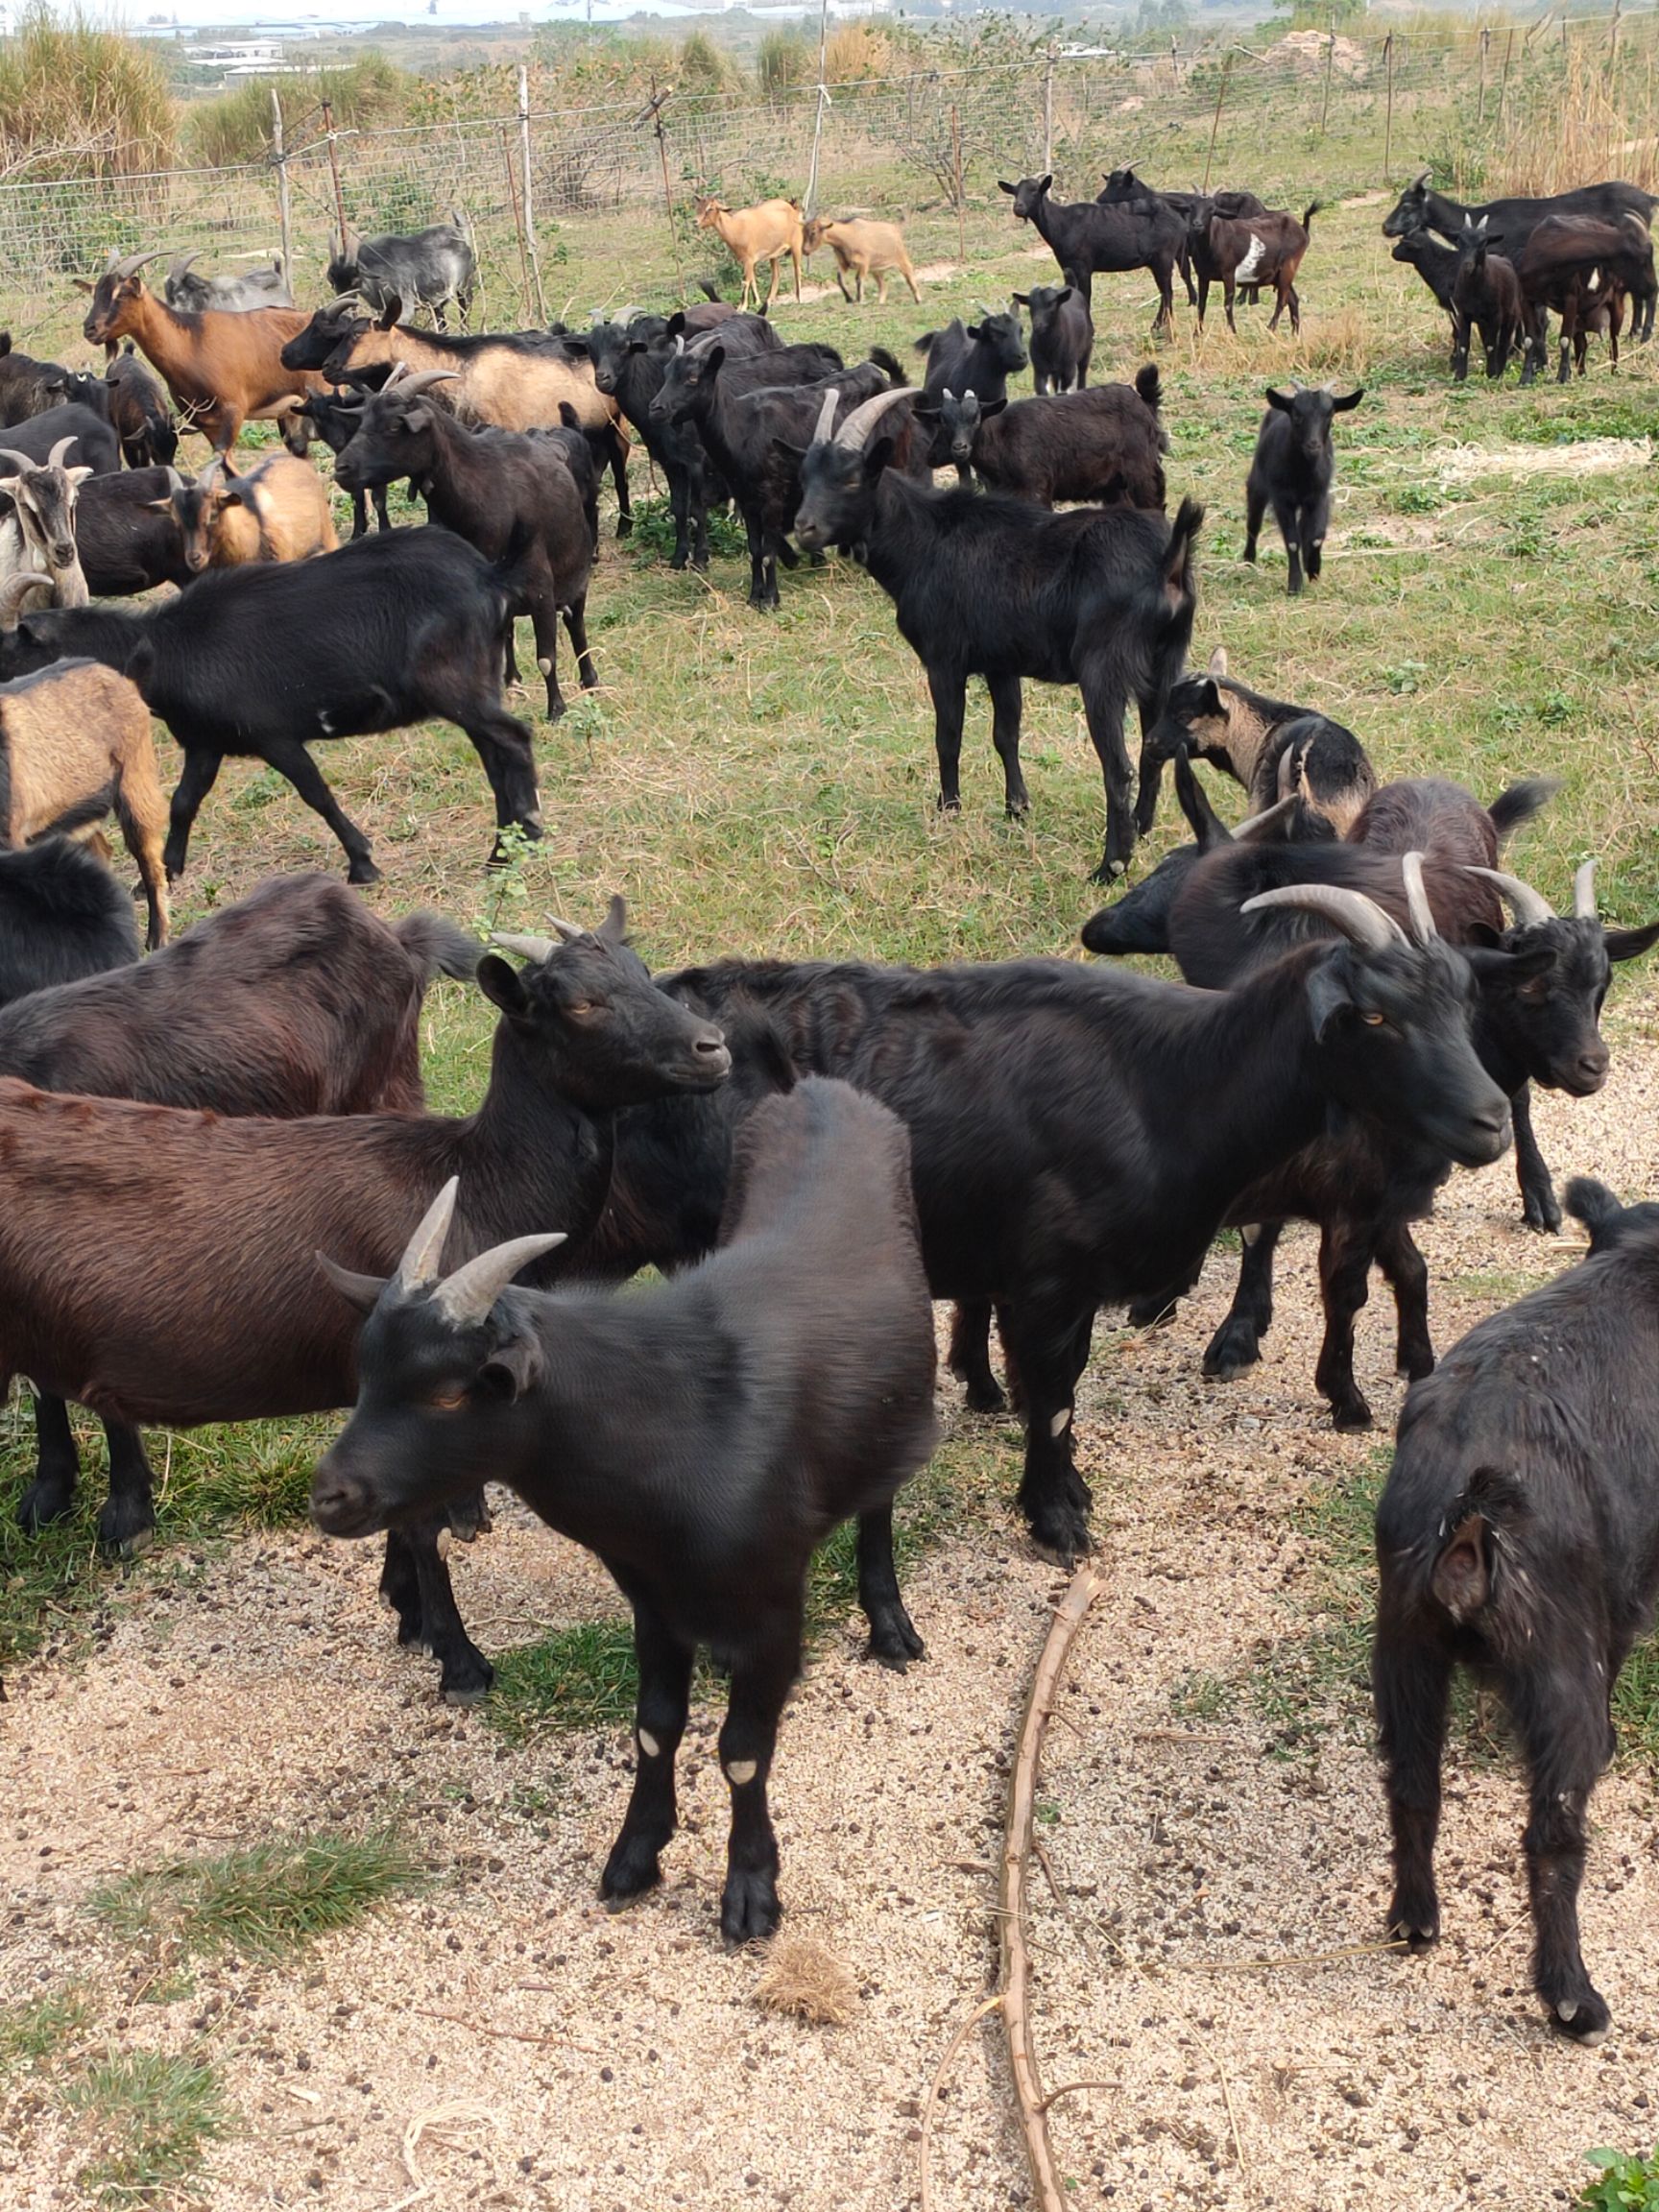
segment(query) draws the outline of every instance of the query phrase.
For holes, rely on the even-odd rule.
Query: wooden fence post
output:
[[[521,205],[515,164],[505,127],[499,127],[500,147],[517,240],[521,273],[521,293],[525,323],[529,322],[533,309],[532,289]]]
[[[1515,36],[1513,29],[1508,32],[1499,91],[1497,109],[1497,122],[1500,132],[1503,127],[1505,100]]]
[[[346,250],[346,223],[331,101],[326,99],[321,102],[341,241],[340,251],[343,257]]]
[[[1490,27],[1482,26],[1479,36],[1479,77],[1478,125],[1483,126],[1487,85],[1487,72]]]
[[[1383,173],[1383,182],[1386,186],[1391,180],[1391,150],[1394,83],[1393,50],[1394,46],[1393,33],[1388,33],[1384,42],[1384,59],[1386,78],[1385,138]]]
[[[1328,35],[1327,55],[1324,82],[1320,132],[1321,139],[1326,134],[1333,76],[1335,36],[1335,20],[1333,14]]]
[[[952,161],[959,247],[959,263],[965,271],[966,259],[965,237],[965,195],[963,175],[962,139],[958,107],[953,102],[950,111],[951,123]]]
[[[1230,49],[1225,56],[1213,121],[1201,190],[1207,195],[1220,117],[1228,84],[1233,55]]]
[[[283,266],[290,287],[293,282],[290,233],[290,198],[284,141],[283,120],[277,92],[273,88],[270,95],[273,118],[273,158],[277,174],[278,208]]]
[[[1044,103],[1044,145],[1043,167],[1045,173],[1052,171],[1053,106],[1055,60],[1055,49],[1050,43],[1046,58]]]

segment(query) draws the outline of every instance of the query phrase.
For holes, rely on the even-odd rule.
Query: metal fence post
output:
[[[1383,171],[1383,182],[1385,186],[1391,180],[1391,151],[1394,87],[1393,33],[1386,35],[1384,45],[1384,59],[1386,78],[1385,137]]]
[[[518,113],[522,180],[523,220],[538,313],[541,324],[545,325],[547,318],[533,216],[531,147],[527,68],[521,63],[518,72]]]
[[[273,119],[273,159],[277,172],[278,210],[284,273],[291,287],[293,280],[290,231],[290,198],[284,141],[283,120],[277,92],[273,88],[270,94]]]
[[[340,252],[343,257],[346,252],[346,222],[337,150],[337,135],[334,129],[331,100],[325,99],[321,103],[340,235]]]
[[[1043,171],[1046,173],[1052,171],[1053,111],[1054,79],[1056,55],[1051,43],[1046,57],[1044,98],[1044,139]]]

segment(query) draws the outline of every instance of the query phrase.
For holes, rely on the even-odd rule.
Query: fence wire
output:
[[[1659,16],[1610,17],[1430,39],[1298,32],[1263,51],[1226,45],[1138,55],[1034,56],[1028,63],[967,72],[931,71],[828,87],[819,159],[821,207],[936,218],[943,238],[960,207],[998,204],[998,179],[1055,172],[1057,196],[1093,197],[1103,170],[1140,156],[1154,182],[1172,185],[1253,183],[1266,143],[1313,175],[1335,166],[1353,182],[1398,183],[1430,157],[1441,181],[1479,185],[1480,150],[1531,111],[1546,117],[1571,82],[1581,108],[1587,84],[1606,110],[1653,116]],[[661,220],[657,263],[672,225],[677,257],[688,254],[691,196],[712,191],[734,205],[778,192],[799,197],[809,173],[819,89],[809,84],[769,100],[673,96],[661,110],[661,139],[638,102],[313,138],[285,155],[296,298],[320,298],[339,198],[358,232],[407,231],[458,214],[475,241],[482,281],[481,320],[538,320],[537,271],[551,311],[563,304],[558,271],[572,228]],[[204,268],[280,249],[278,169],[265,163],[120,178],[0,183],[0,256],[14,293],[64,301],[70,278],[94,276],[110,252],[201,251]]]

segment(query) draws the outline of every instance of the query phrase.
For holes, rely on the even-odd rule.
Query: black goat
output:
[[[179,434],[162,384],[137,356],[132,340],[127,341],[121,352],[108,364],[105,375],[108,418],[119,438],[123,459],[131,469],[171,466],[177,456]]]
[[[863,399],[889,384],[889,373],[872,363],[847,373],[831,349],[816,346],[781,348],[729,363],[718,332],[711,341],[675,354],[650,409],[660,421],[692,427],[743,516],[750,562],[749,605],[760,610],[778,607],[777,562],[792,568],[797,559],[786,539],[800,497],[798,456],[810,441],[812,426],[828,397],[829,378],[837,377],[835,392]]]
[[[988,487],[1051,508],[1058,501],[1119,501],[1133,508],[1163,513],[1166,497],[1163,455],[1168,443],[1159,418],[1161,388],[1156,365],[1139,371],[1134,385],[1105,384],[1087,390],[1007,402],[946,389],[935,403],[928,396],[914,404],[918,421],[937,423],[929,458],[935,468],[954,463],[962,479],[977,475]]]
[[[840,1083],[808,1082],[757,1107],[740,1132],[720,1251],[674,1283],[630,1299],[508,1290],[513,1275],[560,1238],[519,1238],[435,1281],[454,1185],[422,1224],[392,1285],[329,1272],[371,1313],[361,1337],[359,1404],[313,1479],[312,1517],[325,1531],[354,1537],[437,1506],[488,1478],[507,1481],[551,1526],[597,1553],[633,1605],[639,1673],[634,1795],[600,1882],[607,1899],[627,1899],[654,1887],[676,1820],[674,1771],[697,1645],[712,1644],[731,1663],[731,1692],[718,1749],[733,1810],[720,1925],[729,1944],[770,1936],[779,1921],[778,1847],[765,1798],[780,1720],[802,1664],[805,1575],[811,1553],[835,1525],[858,1518],[859,1596],[871,1624],[871,1653],[900,1668],[923,1649],[900,1595],[891,1550],[892,1499],[932,1451],[934,1346],[902,1127],[881,1105]]]
[[[1457,258],[1453,286],[1453,373],[1459,383],[1467,378],[1471,332],[1478,327],[1482,342],[1488,378],[1501,378],[1511,355],[1522,344],[1525,311],[1521,283],[1510,261],[1488,250],[1487,218],[1477,224],[1467,221],[1457,243]]]
[[[13,349],[10,330],[0,330],[0,426],[13,426],[65,402],[72,373],[61,363],[40,360]]]
[[[386,313],[400,322],[421,304],[430,306],[438,329],[446,328],[445,308],[452,300],[459,308],[463,328],[469,317],[476,276],[475,257],[471,246],[456,224],[437,225],[415,234],[384,234],[361,239],[349,230],[344,231],[326,268],[326,282],[337,297],[355,293],[375,314]]]
[[[1352,940],[1338,949],[1305,947],[1226,993],[1206,994],[1123,973],[1043,960],[927,970],[728,961],[661,979],[663,988],[740,1034],[747,1022],[769,1022],[801,1071],[838,1075],[878,1096],[908,1124],[925,1260],[934,1297],[996,1301],[1023,1383],[1026,1445],[1020,1502],[1038,1542],[1069,1556],[1087,1546],[1090,1494],[1072,1460],[1071,1420],[1096,1308],[1154,1291],[1196,1267],[1237,1192],[1313,1139],[1334,1106],[1477,1164],[1496,1158],[1509,1140],[1507,1104],[1477,1062],[1468,1032],[1472,981],[1465,957],[1437,940],[1416,946],[1369,901],[1337,899],[1329,907]],[[1271,896],[1273,904],[1306,904],[1294,889]]]
[[[1155,762],[1175,758],[1183,752],[1224,770],[1248,793],[1251,814],[1260,814],[1283,799],[1294,798],[1297,804],[1296,838],[1348,834],[1377,788],[1376,775],[1358,738],[1348,729],[1314,710],[1259,694],[1228,677],[1226,649],[1216,648],[1205,677],[1186,677],[1171,689],[1165,713],[1145,741]]]
[[[26,455],[37,464],[45,463],[58,444],[66,438],[75,441],[64,457],[65,466],[84,466],[98,475],[113,472],[121,468],[121,447],[106,413],[81,402],[66,402],[44,410],[9,429],[3,443],[10,451]]]
[[[1028,292],[1012,294],[1012,303],[1028,311],[1031,323],[1029,352],[1035,391],[1039,395],[1085,390],[1094,343],[1094,326],[1088,303],[1068,271],[1063,286],[1033,285]]]
[[[317,436],[338,459],[362,424],[366,395],[348,386],[336,386],[328,394],[311,394],[295,408],[288,421],[301,423]],[[352,539],[367,535],[369,504],[372,498],[377,527],[384,532],[392,527],[387,507],[387,484],[377,484],[368,493],[360,489],[350,492],[353,516]]]
[[[1337,398],[1329,388],[1297,388],[1289,395],[1268,388],[1269,408],[1262,422],[1246,486],[1246,533],[1242,558],[1254,564],[1262,518],[1270,504],[1287,552],[1287,591],[1294,595],[1302,590],[1304,568],[1310,581],[1320,575],[1323,544],[1328,529],[1334,465],[1332,427],[1334,414],[1356,408],[1363,396],[1363,387]]]
[[[1012,183],[998,180],[998,189],[1012,198],[1014,218],[1031,223],[1054,254],[1063,274],[1076,280],[1086,305],[1092,306],[1093,275],[1148,268],[1158,287],[1160,305],[1152,326],[1154,331],[1172,327],[1172,274],[1183,259],[1188,231],[1181,216],[1160,200],[1145,199],[1104,204],[1094,202],[1057,204],[1050,199],[1051,174]]]
[[[97,608],[54,608],[22,616],[14,633],[0,635],[0,677],[8,680],[64,658],[87,656],[127,674],[185,751],[184,768],[172,801],[165,862],[170,878],[182,875],[191,826],[226,757],[263,757],[325,819],[348,854],[349,881],[378,880],[368,839],[342,810],[306,748],[314,740],[392,730],[433,717],[455,721],[475,746],[495,797],[497,824],[541,836],[540,805],[529,732],[500,705],[500,639],[515,582],[453,534],[431,527],[368,536],[333,553],[297,564],[254,564],[206,574],[175,599],[138,613]]]
[[[1128,698],[1137,699],[1143,732],[1156,723],[1184,657],[1195,608],[1193,551],[1203,509],[1185,500],[1171,528],[1161,517],[1124,508],[1051,514],[1002,495],[931,491],[891,469],[896,445],[878,421],[902,396],[888,392],[857,408],[830,440],[818,439],[804,459],[796,538],[808,550],[852,544],[895,604],[897,625],[925,665],[934,702],[941,808],[958,808],[960,754],[968,675],[984,673],[993,702],[993,740],[1004,766],[1006,812],[1016,817],[1029,805],[1019,757],[1022,678],[1078,685],[1106,788],[1108,821],[1101,877],[1119,873],[1151,813],[1144,760],[1139,807],[1132,811],[1123,723]]]
[[[89,590],[96,596],[127,596],[146,591],[164,582],[183,587],[193,580],[173,501],[174,492],[185,481],[171,468],[154,468],[92,476],[81,486],[77,495],[75,531],[78,552]]]
[[[1005,399],[1008,378],[1026,368],[1027,360],[1018,313],[982,309],[979,323],[968,326],[957,317],[942,328],[925,333],[914,342],[915,349],[925,356],[924,391],[931,397],[938,397],[947,387],[957,393],[974,393],[983,402]]]
[[[335,479],[346,491],[360,493],[408,478],[419,482],[433,523],[469,542],[490,562],[515,561],[513,599],[503,621],[508,679],[516,679],[512,624],[520,608],[528,612],[535,635],[538,662],[545,681],[547,717],[553,722],[566,710],[557,675],[558,627],[563,617],[585,689],[598,684],[588,643],[584,611],[595,550],[585,500],[561,447],[542,435],[465,426],[438,399],[431,388],[450,381],[450,372],[428,370],[392,381],[367,402],[358,430],[336,463]],[[579,429],[574,434],[586,463],[586,444]]]
[[[1524,1839],[1534,1936],[1533,1984],[1555,2028],[1584,2045],[1603,2040],[1611,2014],[1583,1965],[1577,1915],[1590,1792],[1616,1745],[1609,1700],[1633,1644],[1652,1628],[1659,1575],[1659,1208],[1623,1207],[1599,1183],[1575,1178],[1567,1204],[1591,1232],[1591,1255],[1578,1266],[1477,1326],[1406,1399],[1391,1470],[1376,1513],[1380,1587],[1372,1675],[1392,1835],[1395,1885],[1387,1921],[1389,1936],[1418,1953],[1437,1941],[1441,1919],[1433,1871],[1449,1686],[1459,1663],[1497,1682],[1529,1768],[1529,1817]]]
[[[1439,240],[1425,228],[1404,234],[1394,245],[1391,257],[1395,261],[1413,267],[1452,323],[1455,335],[1455,314],[1454,293],[1459,257],[1457,249]]]
[[[488,1090],[477,1113],[461,1119],[403,1112],[322,1115],[294,1121],[226,1118],[96,1098],[65,1098],[1,1081],[0,1379],[21,1374],[121,1425],[241,1420],[349,1406],[356,1393],[355,1321],[317,1280],[315,1253],[325,1248],[366,1269],[395,1266],[413,1214],[451,1174],[465,1173],[469,1191],[456,1231],[464,1247],[482,1248],[550,1215],[566,1221],[573,1251],[595,1223],[610,1182],[614,1110],[678,1089],[709,1090],[724,1080],[730,1061],[717,1029],[660,994],[625,943],[620,901],[598,932],[569,930],[569,941],[507,940],[531,962],[520,972],[494,955],[479,963],[478,984],[499,1012]],[[492,1670],[465,1634],[430,1521],[389,1541],[383,1593],[400,1615],[402,1642],[424,1641],[441,1660],[445,1696],[470,1701],[488,1688]],[[150,1489],[140,1449],[132,1466],[111,1470],[111,1490]],[[66,1237],[82,1258],[71,1272],[60,1263]],[[79,1191],[84,1220],[64,1194]]]
[[[1632,215],[1646,232],[1659,199],[1633,184],[1616,180],[1604,181],[1546,198],[1504,198],[1482,204],[1461,203],[1429,187],[1430,170],[1425,170],[1407,186],[1382,225],[1383,236],[1400,240],[1426,229],[1453,241],[1460,238],[1465,223],[1483,224],[1489,249],[1516,264],[1539,225],[1555,217],[1617,226]],[[1654,301],[1648,293],[1640,337],[1652,336]]]
[[[102,862],[77,843],[54,836],[15,851],[0,851],[0,1008],[43,990],[137,961],[139,950],[132,899]]]

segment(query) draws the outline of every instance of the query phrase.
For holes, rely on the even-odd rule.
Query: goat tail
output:
[[[1308,204],[1302,219],[1302,226],[1305,230],[1310,232],[1312,220],[1323,204],[1316,200]]]
[[[1561,787],[1561,778],[1528,778],[1508,787],[1494,801],[1488,811],[1501,849],[1512,834],[1534,818]]]
[[[1182,500],[1169,535],[1161,578],[1163,595],[1166,607],[1173,615],[1190,612],[1195,601],[1195,585],[1192,569],[1196,540],[1204,518],[1205,510],[1202,504],[1189,496]]]
[[[697,281],[698,287],[708,301],[712,303],[721,303],[721,296],[718,286],[707,277],[699,277]]]
[[[867,358],[887,377],[890,390],[905,386],[904,371],[897,358],[890,350],[878,346],[872,346]]]
[[[1592,1253],[1598,1248],[1598,1242],[1611,1227],[1623,1219],[1625,1209],[1611,1190],[1597,1179],[1576,1175],[1568,1183],[1564,1196],[1564,1205],[1569,1214],[1582,1224],[1590,1234]]]
[[[1515,1537],[1529,1516],[1525,1493],[1516,1479],[1496,1467],[1478,1467],[1439,1524],[1429,1579],[1430,1594],[1457,1626],[1475,1626],[1500,1659],[1519,1652],[1535,1629],[1539,1599],[1536,1588],[1518,1558]]]
[[[425,908],[404,917],[393,925],[394,932],[418,972],[422,994],[438,974],[458,980],[470,980],[485,949],[475,938],[444,916]]]
[[[1145,406],[1155,415],[1160,411],[1162,397],[1162,389],[1160,372],[1157,363],[1148,363],[1137,372],[1134,380],[1134,388]]]

